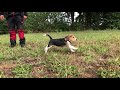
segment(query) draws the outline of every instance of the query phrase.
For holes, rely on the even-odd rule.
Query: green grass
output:
[[[31,70],[31,66],[29,65],[21,65],[19,66],[18,66],[14,68],[11,70],[15,77],[16,78],[24,78],[31,77],[31,75],[29,74]]]
[[[119,56],[120,54],[120,31],[118,30],[93,31],[91,29],[90,31],[86,31],[66,32],[54,32],[48,33],[54,38],[60,38],[72,33],[76,36],[78,40],[77,43],[76,47],[78,47],[78,49],[75,53],[71,53],[69,49],[65,47],[63,48],[58,47],[54,47],[49,50],[47,54],[44,53],[44,48],[47,44],[49,40],[49,37],[45,37],[41,36],[45,33],[34,33],[26,34],[26,46],[23,48],[20,47],[18,37],[17,40],[17,46],[13,48],[9,48],[9,36],[8,34],[4,35],[0,35],[0,78],[29,78],[33,77],[34,78],[90,78],[88,77],[95,78],[93,77],[100,78],[113,78],[120,77],[120,68],[119,70],[120,62]]]
[[[3,71],[0,71],[0,78],[5,78],[5,76]]]

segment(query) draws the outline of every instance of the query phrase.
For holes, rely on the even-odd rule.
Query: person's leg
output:
[[[23,17],[19,16],[16,16],[15,20],[16,18],[16,23],[18,34],[21,47],[24,47],[25,43],[25,38],[23,26],[24,22],[23,24]]]
[[[16,34],[15,25],[14,18],[13,17],[9,17],[8,19],[7,17],[7,23],[9,31],[10,37],[10,46],[13,47],[16,45]]]

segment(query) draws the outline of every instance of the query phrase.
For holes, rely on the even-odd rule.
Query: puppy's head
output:
[[[65,37],[66,42],[67,41],[71,41],[69,42],[76,41],[77,40],[75,36],[72,34],[71,34]]]

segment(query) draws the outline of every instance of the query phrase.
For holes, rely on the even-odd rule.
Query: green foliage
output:
[[[65,31],[69,29],[68,26],[63,20],[64,17],[61,18],[59,15],[61,14],[58,12],[29,12],[29,14],[28,12],[29,16],[25,23],[25,27],[28,33],[29,32],[42,32],[55,31],[59,32],[60,31]]]
[[[120,71],[119,70],[115,70],[113,69],[114,70],[109,69],[111,70],[107,69],[101,67],[98,71],[98,75],[102,78],[120,78]]]
[[[3,60],[4,58],[4,56],[1,52],[0,54],[0,60]]]
[[[94,29],[92,30],[97,30],[102,29],[100,30],[109,29],[120,29],[120,13],[118,12],[77,12],[80,14],[75,18],[74,19],[75,15],[71,16],[73,14],[71,13],[76,13],[74,12],[28,12],[28,17],[25,21],[25,32],[31,33],[32,32],[53,32],[70,31],[75,31]],[[6,20],[1,21],[0,19],[0,34],[3,34],[8,33],[8,29]],[[75,20],[72,20],[73,19]]]
[[[0,78],[6,78],[3,71],[0,71]]]
[[[97,72],[100,77],[105,78],[120,78],[120,67],[119,69],[120,63],[120,58],[119,57],[117,58],[116,59],[107,61],[107,63],[105,67],[101,67],[97,70],[99,71]]]
[[[4,21],[0,20],[0,34],[4,34],[8,33],[7,23],[6,20],[2,20]]]
[[[28,31],[30,30],[34,30],[31,32],[35,32],[42,31],[46,30],[48,26],[47,27],[48,23],[46,20],[48,17],[49,13],[47,12],[28,12],[28,14],[29,16],[27,20],[26,18],[25,27]]]
[[[93,51],[94,49],[96,53],[101,54],[105,54],[106,53],[108,49],[105,47],[97,45],[96,45],[92,47],[93,49]]]
[[[15,78],[25,78],[30,77],[31,66],[29,65],[22,65],[18,66],[12,69],[12,72],[15,76]]]
[[[53,72],[57,74],[57,77],[65,78],[70,77],[76,77],[80,74],[79,73],[76,66],[70,65],[68,63],[68,59],[69,61],[68,57],[63,56],[65,57],[62,56],[62,57],[58,55],[53,53],[53,56],[49,55],[51,56],[48,56],[48,57],[44,63],[45,63],[46,67],[47,69],[48,67],[48,70]]]

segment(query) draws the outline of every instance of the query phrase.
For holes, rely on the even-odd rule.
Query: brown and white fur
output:
[[[49,34],[45,34],[42,36],[47,36],[51,39],[50,40],[48,44],[44,49],[45,53],[47,53],[48,49],[50,49],[53,45],[61,47],[59,46],[63,47],[61,46],[67,46],[70,50],[71,52],[75,52],[75,50],[79,49],[71,45],[72,40],[73,41],[76,41],[77,40],[75,36],[72,34],[69,35],[63,38],[56,39],[52,39],[52,38]]]

